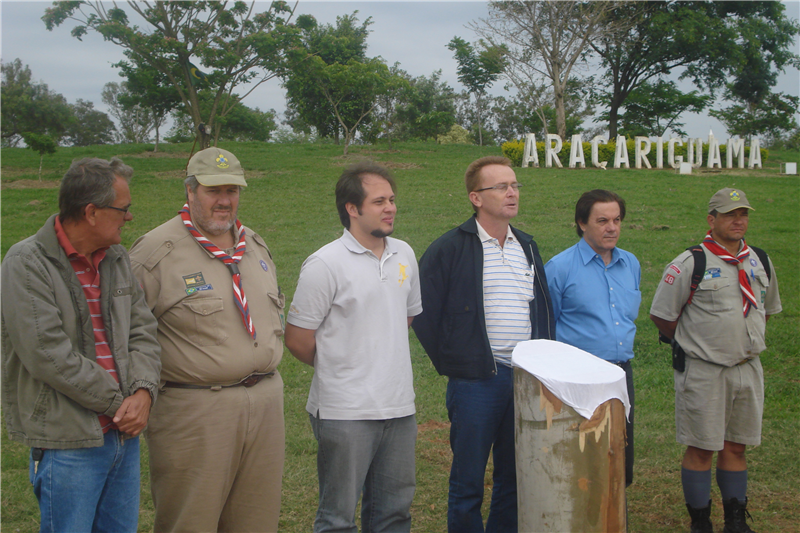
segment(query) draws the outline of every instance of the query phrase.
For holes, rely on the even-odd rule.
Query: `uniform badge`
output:
[[[670,285],[674,284],[675,278],[672,274],[666,274],[668,275],[664,278],[664,282]]]
[[[183,277],[186,289],[186,294],[191,295],[199,291],[211,290],[214,288],[205,282],[202,272],[191,274]]]
[[[761,302],[762,306],[763,306],[765,302],[765,298],[766,292],[765,290],[761,290]]]
[[[678,275],[680,275],[682,271],[676,264],[672,264],[668,267],[672,270]]]
[[[758,264],[756,260],[752,258],[751,257],[750,262],[751,266],[755,267]]]
[[[705,271],[705,272],[703,276],[703,280],[708,280],[714,278],[718,278],[721,276],[721,272],[720,268],[710,268]]]
[[[260,264],[262,268],[265,272],[268,272],[268,266],[264,260],[260,260]]]
[[[219,154],[216,159],[217,165],[218,168],[222,169],[226,169],[229,167],[227,158],[222,154]]]

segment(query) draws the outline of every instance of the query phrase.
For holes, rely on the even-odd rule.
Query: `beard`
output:
[[[384,238],[389,236],[393,233],[393,229],[392,229],[387,232],[380,229],[376,229],[372,231],[371,230],[371,235],[377,238]]]
[[[224,210],[220,209],[213,210],[210,217],[206,216],[199,201],[193,201],[191,208],[191,216],[194,223],[201,232],[207,234],[214,236],[218,236],[230,231],[234,224],[238,214],[231,209]],[[213,212],[224,211],[232,214],[228,221],[218,221],[213,219]]]

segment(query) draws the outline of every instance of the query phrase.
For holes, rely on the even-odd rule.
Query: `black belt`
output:
[[[237,386],[251,387],[260,382],[263,378],[272,376],[276,373],[274,371],[267,373],[254,373],[233,384],[227,385],[199,385],[180,383],[169,381],[164,382],[164,387],[187,389],[216,390],[220,390],[224,388],[239,387]]]

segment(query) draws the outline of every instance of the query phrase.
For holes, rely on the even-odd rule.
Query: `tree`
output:
[[[239,101],[285,68],[284,55],[286,49],[291,47],[298,30],[289,24],[292,12],[285,2],[279,0],[271,3],[266,11],[255,13],[256,3],[234,2],[173,2],[127,1],[127,7],[145,21],[147,31],[132,23],[122,8],[97,1],[86,2],[76,1],[55,2],[42,17],[49,31],[70,19],[77,22],[71,34],[79,39],[90,31],[97,31],[106,40],[124,48],[125,55],[135,64],[143,64],[164,75],[178,92],[185,112],[190,116],[196,129],[203,123],[208,127],[199,132],[200,148],[209,146],[210,131],[214,131],[216,121],[231,111]],[[205,114],[201,113],[198,97],[199,86],[192,61],[208,72],[199,83],[213,93],[213,104]],[[234,89],[249,82],[248,91],[240,97],[234,95]]]
[[[481,41],[482,48],[478,53],[471,44],[456,36],[447,45],[448,49],[454,52],[458,65],[458,79],[476,99],[476,110],[479,145],[483,144],[481,117],[481,99],[485,94],[486,90],[496,81],[505,68],[504,54],[506,50],[504,46],[487,46]]]
[[[583,60],[589,43],[599,35],[612,29],[607,22],[608,15],[615,7],[615,2],[596,1],[588,2],[579,2],[571,0],[544,0],[540,1],[492,1],[489,5],[489,17],[471,25],[475,31],[493,45],[505,47],[508,58],[509,68],[519,73],[516,78],[520,84],[526,78],[533,80],[538,75],[551,81],[553,93],[553,102],[556,112],[556,126],[558,135],[565,139],[567,130],[566,123],[565,97],[568,82],[576,65]]]
[[[45,134],[39,134],[31,132],[24,132],[21,135],[28,147],[40,154],[39,177],[40,182],[42,179],[42,164],[44,155],[55,153],[57,148],[57,142],[51,137]]]
[[[22,138],[22,132],[49,136],[57,143],[62,136],[72,116],[70,109],[65,98],[61,95],[50,90],[46,84],[32,82],[32,74],[28,66],[23,67],[19,58],[11,62],[2,64],[2,87],[0,91],[1,108],[0,129],[3,146],[16,146]]]
[[[74,146],[86,146],[108,144],[114,143],[117,137],[115,125],[106,113],[94,109],[94,103],[78,99],[75,104],[70,105],[73,116],[65,132],[64,140]]]
[[[729,78],[745,79],[759,57],[763,62],[759,67],[770,65],[781,71],[786,64],[796,64],[797,58],[790,50],[792,40],[799,30],[797,23],[786,19],[784,5],[779,2],[630,2],[620,3],[610,15],[609,30],[593,40],[592,47],[600,56],[607,70],[605,99],[609,110],[609,131],[612,138],[617,134],[618,112],[632,91],[649,80],[670,74],[675,68],[683,68],[680,78],[690,79],[700,88],[707,88],[713,92],[723,86]],[[752,81],[768,82],[770,69],[759,68]]]
[[[755,103],[736,104],[721,110],[712,110],[708,113],[722,122],[731,136],[736,135],[749,139],[753,137],[764,135],[771,139],[778,138],[784,133],[790,132],[798,126],[794,115],[800,110],[800,98],[780,93],[772,93]],[[729,92],[728,97],[734,96]]]
[[[214,135],[217,140],[234,141],[241,142],[256,141],[267,142],[277,128],[275,111],[271,110],[264,112],[258,109],[251,109],[239,102],[228,114],[217,121],[216,126],[219,130]],[[174,123],[167,138],[170,142],[182,142],[191,141],[194,137],[194,129],[191,117],[179,111],[173,114]],[[200,91],[199,98],[201,110],[213,104],[213,95],[208,91]]]
[[[378,104],[377,98],[403,81],[396,76],[392,76],[386,64],[379,57],[361,62],[352,59],[346,64],[335,63],[331,65],[325,65],[319,57],[314,56],[309,59],[319,87],[332,110],[344,135],[344,155],[348,153],[348,148],[355,138],[359,126]]]
[[[427,140],[447,133],[455,123],[456,106],[454,89],[445,82],[441,82],[441,69],[432,73],[429,77],[421,76],[409,79],[409,90],[404,101],[397,106],[397,119],[400,124],[401,134],[404,138]]]
[[[123,103],[130,94],[126,83],[108,82],[103,88],[101,95],[102,102],[108,106],[110,114],[116,119],[120,127],[119,141],[123,143],[146,143],[149,139],[149,133],[154,127],[154,120],[153,113],[148,109],[137,104],[127,105]]]
[[[660,79],[655,82],[646,82],[641,84],[629,94],[624,104],[624,113],[618,117],[622,125],[620,134],[630,137],[639,136],[664,136],[668,129],[680,136],[688,135],[683,128],[684,124],[677,119],[685,112],[700,113],[712,103],[713,99],[710,95],[702,95],[696,90],[686,93],[680,92],[675,82]],[[599,120],[608,120],[608,111],[599,116]]]
[[[181,104],[180,95],[175,87],[171,85],[166,75],[150,67],[145,63],[123,61],[113,65],[121,70],[120,75],[127,79],[127,92],[119,96],[119,102],[124,107],[138,106],[149,110],[152,117],[155,134],[155,142],[154,151],[157,153],[160,139],[160,129],[164,124],[168,115]]]
[[[366,55],[368,28],[372,23],[369,17],[359,25],[356,11],[351,15],[337,16],[335,26],[328,24],[320,26],[312,16],[306,15],[298,17],[297,25],[301,28],[300,45],[291,53],[292,65],[283,75],[283,85],[286,90],[287,106],[302,122],[303,131],[310,133],[309,127],[314,127],[321,137],[335,137],[338,143],[340,132],[340,125],[335,113],[318,82],[317,76],[321,67],[336,64],[345,65],[351,61],[363,62],[367,60]],[[346,122],[352,122],[354,117],[346,117]]]

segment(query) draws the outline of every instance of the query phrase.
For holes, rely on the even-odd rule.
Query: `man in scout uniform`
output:
[[[782,310],[774,269],[767,255],[744,242],[751,208],[744,191],[726,187],[714,194],[709,203],[707,221],[710,228],[696,257],[692,251],[684,252],[668,265],[657,288],[650,311],[652,319],[662,334],[673,343],[677,441],[687,447],[682,463],[682,485],[693,532],[712,532],[710,491],[712,456],[718,452],[716,476],[723,501],[726,533],[752,532],[745,521],[747,514],[747,470],[745,447],[760,444],[764,396],[763,373],[759,355],[765,348],[765,328],[768,318]],[[694,291],[692,279],[696,261],[705,259],[705,267]]]
[[[131,248],[132,266],[144,289],[148,305],[158,320],[158,339],[162,348],[161,400],[153,413],[147,434],[156,531],[277,531],[284,452],[283,383],[276,369],[282,355],[284,297],[279,290],[272,256],[262,237],[240,223],[236,216],[242,187],[247,187],[241,165],[234,155],[222,149],[209,148],[196,153],[189,162],[185,184],[187,201],[177,216],[141,237]]]

